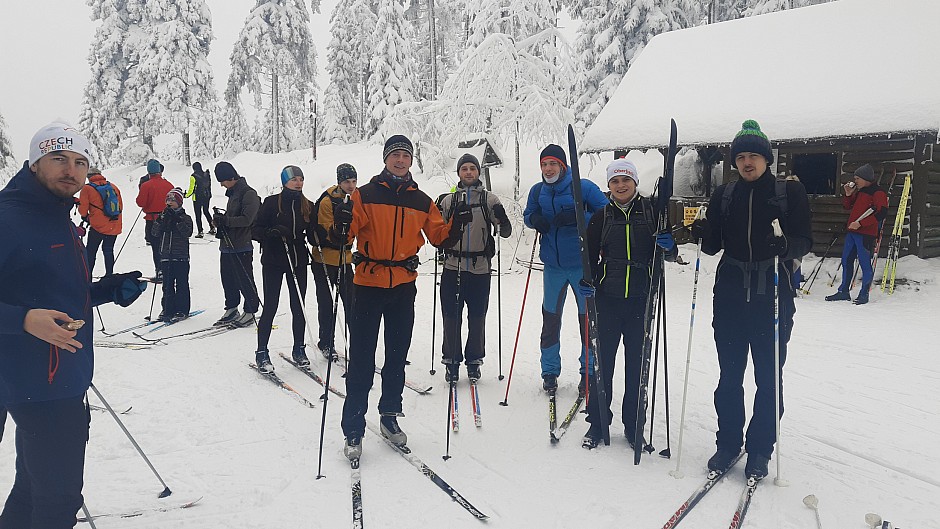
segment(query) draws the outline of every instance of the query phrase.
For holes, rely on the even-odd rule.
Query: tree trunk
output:
[[[272,72],[272,102],[271,106],[272,118],[272,153],[279,153],[279,103],[278,80],[278,76],[276,72]]]

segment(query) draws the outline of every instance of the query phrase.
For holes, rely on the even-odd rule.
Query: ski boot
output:
[[[831,295],[825,297],[825,301],[851,301],[851,298],[848,292],[839,290],[835,293]]]
[[[310,362],[305,353],[305,345],[294,345],[292,352],[292,358],[295,364],[300,367],[305,368],[310,367]]]
[[[719,447],[716,452],[708,461],[707,466],[710,471],[726,471],[731,465],[740,453],[740,449],[731,449]]]
[[[468,379],[469,379],[471,383],[476,383],[481,377],[481,364],[474,363],[466,365]]]
[[[217,327],[228,326],[241,317],[237,308],[232,308],[230,309],[226,309],[221,318],[216,321],[213,325]]]
[[[445,364],[445,381],[449,383],[456,383],[459,379],[459,364]]]
[[[767,476],[768,472],[768,466],[770,458],[764,456],[756,453],[749,453],[745,467],[745,477],[752,478],[761,479]]]
[[[404,447],[407,442],[407,435],[402,431],[397,422],[397,414],[382,414],[380,421],[380,430],[383,436],[385,437],[395,445],[399,447]]]
[[[262,349],[255,352],[255,362],[258,369],[261,373],[266,374],[270,374],[274,372],[274,368],[269,356],[269,351],[266,349]]]
[[[351,461],[355,461],[360,459],[362,451],[361,440],[362,442],[362,434],[353,434],[346,437],[343,451],[345,456]]]
[[[558,386],[557,383],[557,375],[546,374],[542,376],[543,380],[543,389],[547,392],[551,393],[556,391]]]
[[[582,448],[586,449],[591,450],[595,448],[600,444],[602,436],[599,428],[592,423],[582,440]]]

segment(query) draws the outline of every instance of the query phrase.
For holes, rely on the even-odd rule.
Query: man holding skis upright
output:
[[[500,237],[507,238],[511,235],[512,226],[498,197],[485,189],[480,180],[480,164],[476,157],[467,152],[457,161],[457,171],[459,182],[455,191],[441,196],[438,203],[444,217],[450,219],[458,206],[462,204],[472,208],[472,221],[463,229],[463,235],[456,245],[444,250],[444,268],[441,279],[441,306],[443,318],[443,334],[442,361],[446,367],[445,378],[447,382],[456,382],[459,378],[459,367],[462,360],[466,363],[468,378],[472,381],[479,380],[485,351],[485,318],[488,307],[491,281],[491,262],[496,250],[492,231],[497,230]],[[461,347],[461,324],[464,303],[467,307],[469,332],[465,349]]]
[[[540,343],[543,390],[553,393],[557,388],[557,379],[561,371],[560,339],[561,319],[568,287],[574,291],[579,314],[578,327],[581,333],[581,343],[585,343],[584,319],[586,308],[584,296],[578,287],[583,275],[581,256],[581,247],[572,188],[572,178],[564,149],[558,145],[550,144],[540,154],[542,181],[531,188],[524,213],[525,225],[537,230],[541,237],[540,257],[544,265],[542,314],[543,320]],[[597,185],[589,180],[582,179],[582,194],[584,202],[585,222],[589,222],[592,214],[604,208],[608,201]],[[585,358],[583,354],[579,354],[581,379],[579,393],[584,391]],[[593,354],[588,354],[590,368],[589,373],[593,372]]]
[[[373,383],[377,342],[380,323],[385,320],[385,364],[382,370],[382,394],[378,404],[381,433],[395,445],[404,447],[408,438],[396,422],[401,413],[406,361],[414,324],[418,251],[424,243],[424,236],[437,247],[447,247],[459,240],[463,226],[473,218],[469,207],[459,205],[451,222],[445,222],[431,198],[419,189],[410,172],[414,147],[406,136],[393,135],[386,141],[383,152],[384,170],[365,185],[353,191],[350,201],[338,204],[334,211],[334,225],[330,235],[341,247],[356,239],[358,251],[353,255],[355,309],[350,328],[349,362],[346,383],[347,392],[341,425],[346,438],[344,453],[350,460],[358,460],[361,454],[361,441],[366,429],[365,416]]]
[[[826,297],[826,301],[852,300],[849,293],[856,257],[862,270],[862,285],[854,304],[866,304],[869,300],[869,292],[874,273],[871,261],[871,253],[881,222],[887,214],[888,202],[887,194],[877,185],[874,170],[870,164],[865,164],[854,171],[853,180],[844,185],[843,207],[850,210],[846,228],[846,235],[842,258],[842,281],[836,293]]]
[[[708,461],[709,470],[727,470],[736,460],[743,445],[748,455],[745,470],[747,477],[766,477],[775,442],[775,350],[774,321],[775,299],[774,282],[775,272],[779,273],[779,285],[780,414],[783,415],[782,370],[793,325],[795,288],[791,283],[793,261],[802,258],[810,249],[812,241],[809,203],[803,185],[797,181],[776,179],[770,169],[773,159],[771,144],[756,122],[748,119],[730,145],[730,160],[737,168],[740,179],[718,187],[711,197],[705,218],[697,220],[692,225],[692,236],[702,239],[702,251],[712,256],[724,249],[716,274],[713,305],[713,326],[721,376],[713,396],[718,419],[717,451]],[[743,381],[749,353],[753,360],[757,390],[745,443],[744,434],[745,413]],[[775,237],[772,225],[777,219],[784,233]],[[774,271],[775,257],[779,258],[780,268]]]

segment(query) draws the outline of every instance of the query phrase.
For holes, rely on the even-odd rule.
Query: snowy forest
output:
[[[155,155],[188,163],[193,158],[216,158],[246,150],[267,153],[295,150],[319,143],[352,143],[404,132],[419,144],[419,162],[436,170],[459,139],[485,134],[507,153],[518,152],[518,144],[533,141],[558,141],[566,123],[575,123],[582,131],[592,122],[613,94],[631,63],[653,36],[664,32],[821,3],[829,0],[488,0],[470,3],[465,0],[339,0],[329,17],[331,39],[324,53],[314,48],[309,17],[320,12],[320,0],[258,0],[246,17],[229,57],[232,72],[219,95],[208,55],[213,38],[212,15],[204,0],[85,0],[98,27],[88,55],[91,77],[85,89],[79,125],[98,148],[102,166],[138,164]],[[0,114],[0,179],[16,170]],[[569,42],[557,21],[564,9],[576,24],[573,42]],[[317,70],[322,67],[328,74],[327,86],[317,85]],[[173,138],[155,146],[155,136]]]

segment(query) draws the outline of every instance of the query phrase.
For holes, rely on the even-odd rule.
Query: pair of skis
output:
[[[458,397],[457,382],[450,382],[450,420],[451,430],[455,433],[459,431]],[[472,411],[475,427],[482,428],[482,417],[477,386],[477,381],[471,380],[469,386]]]
[[[715,485],[719,483],[741,458],[743,454],[739,454],[725,471],[710,471],[704,483],[683,503],[666,523],[662,529],[674,529]],[[741,528],[753,497],[762,478],[748,477],[729,525],[729,529],[736,529]]]

